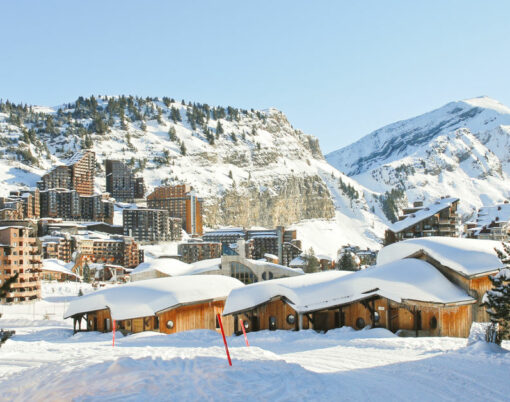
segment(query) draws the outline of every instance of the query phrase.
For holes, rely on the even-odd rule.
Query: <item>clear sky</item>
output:
[[[423,113],[451,101],[483,95],[488,95],[510,106],[510,1],[409,1],[242,1],[138,1],[122,0],[52,1],[0,0],[0,98],[26,103],[53,106],[93,94],[157,96],[165,96],[218,105],[261,109],[275,107],[285,112],[294,126],[318,137],[325,153],[337,149],[386,124]]]

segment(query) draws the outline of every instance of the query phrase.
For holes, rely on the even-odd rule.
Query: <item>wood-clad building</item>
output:
[[[405,209],[397,222],[393,223],[386,231],[384,244],[387,245],[404,240],[412,238],[418,238],[434,236],[454,237],[458,237],[459,216],[457,212],[459,199],[456,198],[443,197],[431,205],[423,206],[423,202],[415,202],[413,206]]]
[[[471,307],[476,301],[463,290],[451,282],[435,268],[426,262],[416,259],[406,259],[370,268],[350,274],[338,271],[332,271],[257,283],[233,290],[227,301],[224,314],[234,316],[234,331],[239,332],[238,322],[242,319],[247,325],[247,330],[276,329],[296,330],[311,328],[318,331],[324,331],[345,326],[361,329],[368,325],[375,327],[383,327],[395,332],[399,331],[417,336],[446,336],[467,337],[473,320]]]
[[[385,263],[405,258],[416,258],[427,262],[435,267],[450,281],[466,291],[466,292],[477,301],[471,307],[471,313],[473,321],[480,322],[488,322],[489,318],[485,307],[481,307],[482,299],[486,291],[493,287],[489,277],[497,273],[503,267],[503,263],[499,260],[496,249],[502,249],[502,245],[499,241],[455,238],[431,237],[430,238],[412,239],[385,247],[379,252],[378,263]]]
[[[222,314],[226,298],[231,290],[244,285],[234,278],[217,275],[207,276],[195,275],[164,278],[140,281],[102,290],[77,298],[71,302],[63,318],[73,317],[75,331],[98,331],[107,332],[112,330],[112,322],[116,321],[117,328],[132,333],[147,331],[155,331],[169,334],[179,332],[196,329],[219,329],[215,314]],[[222,321],[226,334],[231,335],[234,330],[234,320],[231,316]]]

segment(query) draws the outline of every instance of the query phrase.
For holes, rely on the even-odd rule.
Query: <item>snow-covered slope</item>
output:
[[[487,96],[463,101],[453,102],[433,111],[411,119],[395,123],[377,130],[349,146],[326,155],[327,160],[338,169],[345,172],[360,183],[375,192],[381,193],[396,188],[403,190],[403,197],[410,201],[419,200],[432,201],[438,197],[447,195],[460,198],[460,210],[466,218],[472,215],[476,208],[502,201],[510,196],[510,109]]]
[[[192,185],[205,204],[205,222],[208,227],[231,225],[238,226],[255,226],[296,225],[306,248],[313,246],[315,252],[335,256],[337,250],[346,243],[377,248],[384,231],[384,223],[370,211],[380,208],[372,193],[328,164],[323,157],[317,139],[293,128],[282,112],[272,109],[257,111],[182,102],[167,98],[121,97],[80,98],[75,102],[55,107],[29,107],[0,102],[0,196],[21,186],[34,186],[41,175],[54,164],[61,162],[83,147],[93,148],[98,159],[96,185],[98,192],[105,189],[103,162],[106,158],[126,160],[144,178],[149,189],[162,184],[187,183]],[[324,228],[329,236],[324,243],[318,234]]]

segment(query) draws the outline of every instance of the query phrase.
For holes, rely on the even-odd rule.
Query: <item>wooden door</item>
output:
[[[143,322],[143,318],[137,318],[132,320],[132,332],[134,333],[143,332],[144,328]]]

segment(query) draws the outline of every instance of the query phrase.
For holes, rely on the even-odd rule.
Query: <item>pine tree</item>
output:
[[[181,153],[184,157],[186,154],[186,148],[184,143],[181,143],[180,150]]]
[[[83,292],[81,288],[80,287],[78,294],[78,296],[83,296]]]
[[[218,136],[224,133],[224,130],[219,120],[217,123],[216,132],[217,136]]]
[[[85,264],[83,268],[83,278],[84,282],[89,283],[90,283],[91,279],[90,274],[90,270],[89,266],[87,262],[85,262]]]
[[[176,131],[175,127],[171,126],[168,132],[170,141],[175,141],[177,140]]]
[[[504,244],[504,251],[496,250],[498,256],[505,266],[497,275],[488,278],[492,281],[493,288],[484,294],[482,306],[485,306],[490,317],[490,323],[486,333],[486,341],[500,345],[503,339],[509,339],[510,331],[510,245]]]
[[[16,283],[18,277],[18,273],[15,273],[14,275],[4,281],[4,282],[0,287],[0,300],[6,296],[9,293],[11,285],[14,283]]]
[[[338,263],[338,268],[339,270],[348,271],[357,271],[358,267],[354,259],[354,257],[352,253],[345,251],[342,255]]]
[[[306,261],[306,264],[304,268],[305,273],[311,273],[318,272],[320,267],[319,261],[315,256],[314,250],[311,246],[308,252],[308,253],[303,256],[305,261]]]

